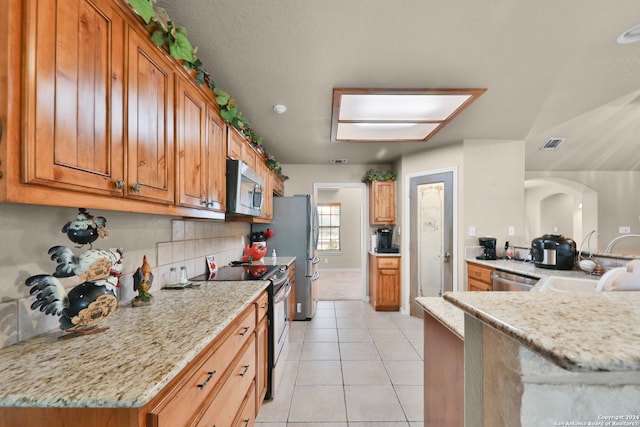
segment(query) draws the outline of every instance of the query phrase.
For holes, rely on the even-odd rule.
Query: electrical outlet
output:
[[[297,307],[297,311],[299,314],[302,310],[302,305],[301,303],[297,303],[296,309]]]
[[[620,226],[619,229],[619,233],[622,234],[627,234],[631,233],[631,228],[628,226]]]
[[[515,228],[516,227],[510,226],[508,228],[508,235],[511,236],[515,236]]]
[[[469,230],[468,232],[469,236],[476,236],[476,227],[474,226],[469,226]]]

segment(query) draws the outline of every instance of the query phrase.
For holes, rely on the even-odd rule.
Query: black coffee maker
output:
[[[392,229],[384,227],[377,229],[377,243],[376,252],[381,253],[398,253],[398,248],[392,247]]]
[[[496,253],[496,238],[488,237],[479,237],[479,243],[482,248],[483,246],[483,253],[475,258],[477,259],[484,260],[497,260]]]

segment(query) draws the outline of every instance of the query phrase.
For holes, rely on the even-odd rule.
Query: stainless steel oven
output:
[[[288,353],[289,331],[289,326],[290,322],[288,310],[288,300],[291,290],[291,285],[288,279],[288,272],[285,266],[270,277],[273,287],[273,316],[270,323],[270,329],[272,328],[270,348],[271,354],[269,358],[270,368],[268,374],[269,378],[266,399],[270,399],[274,397],[276,390],[281,382],[284,371],[285,362]]]
[[[288,280],[288,271],[287,266],[280,266],[234,262],[231,266],[220,267],[216,273],[212,274],[207,273],[190,279],[192,281],[229,281],[262,280],[271,282],[268,288],[268,309],[267,313],[268,323],[268,356],[267,389],[265,399],[269,400],[274,397],[277,385],[281,381],[288,349],[289,320],[288,307],[288,298],[291,291],[291,285]]]

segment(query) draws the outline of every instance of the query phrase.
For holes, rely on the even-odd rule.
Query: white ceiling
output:
[[[282,163],[321,164],[332,158],[348,158],[350,163],[390,163],[400,155],[473,139],[526,140],[526,170],[640,170],[640,43],[620,45],[615,42],[619,33],[640,22],[640,3],[636,0],[402,0],[158,0],[178,27],[187,27],[191,43],[198,48],[198,55],[217,86],[232,94],[266,146]],[[427,143],[330,143],[332,89],[336,87],[391,88],[438,88],[485,87],[488,91]],[[568,138],[558,151],[542,152],[537,149],[550,137]],[[272,106],[281,103],[289,107],[285,115],[275,115]]]

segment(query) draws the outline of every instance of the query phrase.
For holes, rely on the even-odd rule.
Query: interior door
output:
[[[444,172],[434,174],[410,178],[410,302],[410,314],[415,316],[422,317],[424,312],[414,303],[415,297],[441,296],[444,292],[453,290],[453,172]]]

